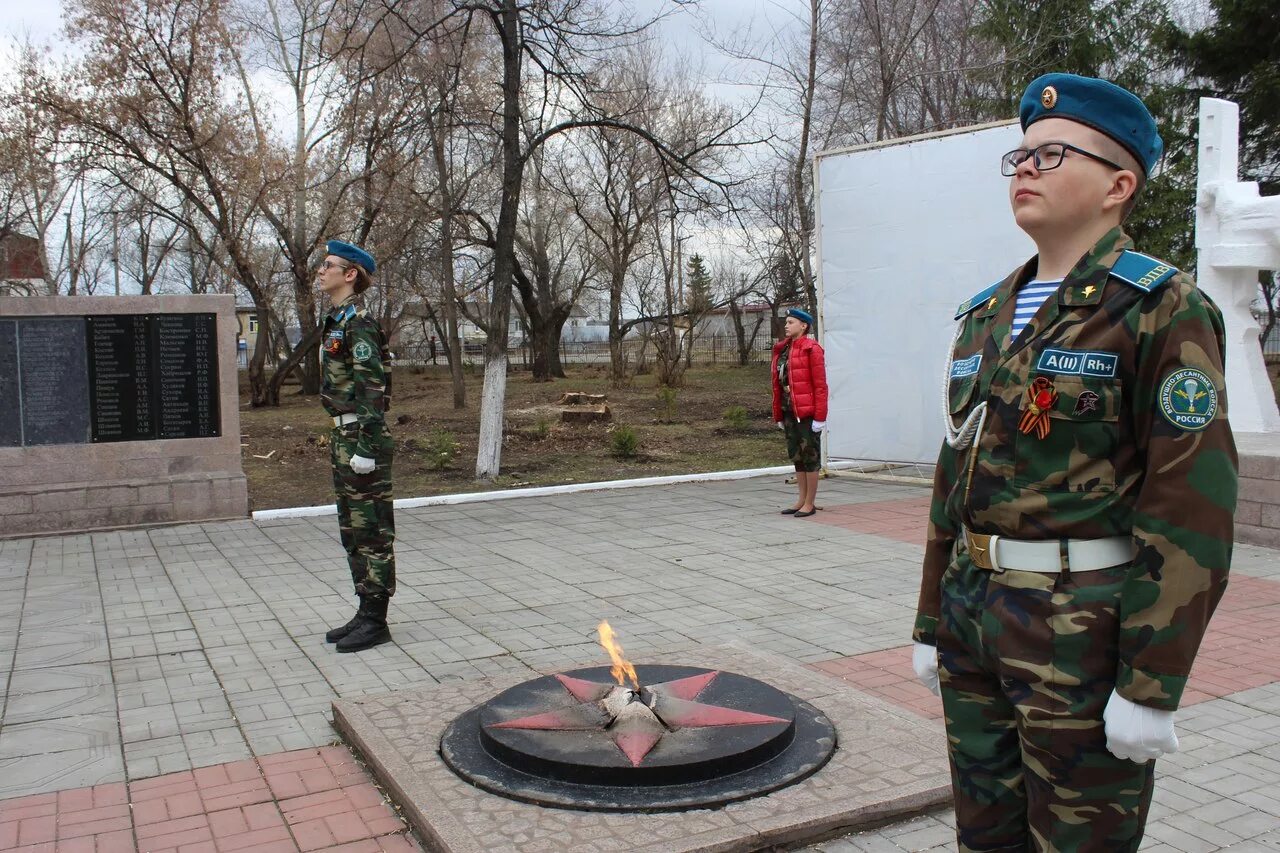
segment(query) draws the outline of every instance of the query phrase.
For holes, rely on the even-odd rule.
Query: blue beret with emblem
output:
[[[813,316],[804,310],[797,308],[789,308],[786,316],[793,317],[806,323],[812,328],[815,322]]]
[[[1131,92],[1106,80],[1065,73],[1048,73],[1033,80],[1023,94],[1020,104],[1020,117],[1023,130],[1037,121],[1047,118],[1064,118],[1087,125],[1115,140],[1138,160],[1148,176],[1163,155],[1163,142],[1158,132],[1155,120],[1141,100]]]
[[[373,256],[361,248],[349,243],[335,240],[329,240],[326,246],[327,254],[336,256],[353,262],[361,266],[371,275],[376,272],[376,264]]]

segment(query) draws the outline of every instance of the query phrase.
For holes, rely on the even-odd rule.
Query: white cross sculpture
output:
[[[1239,106],[1233,102],[1202,97],[1199,108],[1199,142],[1196,219],[1197,285],[1213,299],[1223,313],[1226,333],[1226,381],[1230,422],[1235,432],[1280,432],[1280,418],[1259,345],[1259,327],[1249,308],[1258,293],[1258,270],[1280,270],[1280,196],[1260,197],[1257,183],[1238,181]]]

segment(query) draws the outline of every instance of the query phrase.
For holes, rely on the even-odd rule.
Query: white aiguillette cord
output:
[[[984,400],[973,409],[958,428],[954,424],[950,411],[950,385],[954,351],[963,329],[964,323],[962,319],[957,325],[956,332],[948,352],[943,379],[942,395],[943,417],[946,443],[955,450],[964,450],[972,444],[975,435],[980,434],[984,424],[988,404]]]

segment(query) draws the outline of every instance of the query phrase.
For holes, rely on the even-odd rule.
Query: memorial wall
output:
[[[234,303],[232,296],[0,298],[0,537],[246,516],[249,507],[240,456]]]

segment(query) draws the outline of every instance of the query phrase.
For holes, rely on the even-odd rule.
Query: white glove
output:
[[[812,424],[812,430],[816,433],[822,433],[826,425],[826,421],[814,421]]]
[[[777,421],[776,424],[777,428],[781,430],[785,430],[784,423],[781,421]]]
[[[1176,752],[1179,746],[1174,727],[1174,712],[1151,708],[1131,702],[1113,690],[1103,713],[1108,750],[1116,757],[1140,763],[1144,763],[1163,754]]]
[[[353,455],[350,462],[352,470],[358,474],[366,474],[372,472],[376,466],[375,460],[358,455]]]
[[[912,664],[918,679],[935,695],[940,695],[938,656],[936,647],[916,642],[913,645]]]

